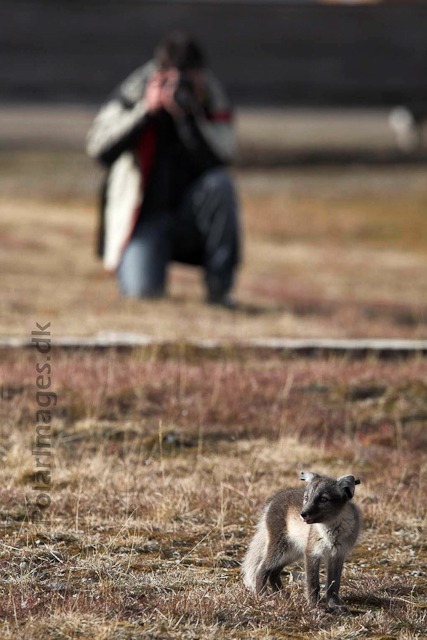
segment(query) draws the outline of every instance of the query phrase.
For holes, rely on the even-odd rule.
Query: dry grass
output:
[[[0,359],[0,497],[0,601],[1,637],[7,640],[138,639],[345,638],[424,638],[427,620],[426,483],[427,359],[420,358],[397,362],[258,358],[227,352],[208,359],[177,349],[174,358],[155,351],[52,353],[53,385],[60,401],[54,411],[51,434],[55,452],[51,505],[41,521],[34,510],[35,385],[37,354],[29,351],[3,352]],[[95,205],[92,197],[97,175],[81,154],[14,154],[1,155],[0,227],[4,241],[0,261],[3,289],[0,305],[0,334],[29,336],[35,322],[51,322],[54,337],[65,334],[87,335],[106,330],[132,331],[181,341],[189,337],[322,336],[374,336],[427,337],[427,191],[424,170],[280,172],[238,174],[246,232],[245,260],[237,293],[242,306],[233,313],[205,307],[198,272],[177,266],[172,268],[169,300],[154,302],[120,300],[114,279],[106,275],[92,255]],[[305,606],[300,565],[285,573],[286,595],[255,597],[243,590],[238,568],[264,500],[279,487],[295,485],[301,466],[332,474],[357,473],[363,480],[356,493],[365,519],[365,534],[345,569],[342,592],[354,615],[345,620]]]
[[[287,360],[221,357],[207,361],[193,357],[159,358],[155,352],[136,351],[131,354],[81,352],[77,353],[51,352],[53,390],[59,395],[51,430],[55,456],[51,506],[40,521],[34,515],[34,459],[30,454],[35,435],[35,363],[41,359],[34,351],[4,352],[0,361],[1,415],[0,613],[3,638],[30,640],[80,638],[102,640],[160,639],[323,638],[423,638],[427,619],[426,481],[427,359],[420,358],[398,362],[291,359]],[[363,479],[356,496],[366,523],[360,543],[345,568],[342,593],[353,614],[347,619],[308,609],[304,601],[301,566],[292,566],[285,574],[286,595],[256,597],[243,590],[238,569],[264,499],[279,487],[296,485],[301,466],[332,474],[356,473]]]
[[[424,168],[350,169],[299,171],[242,172],[237,176],[241,196],[245,233],[245,259],[236,294],[241,306],[234,314],[205,306],[200,274],[194,269],[176,265],[171,269],[170,298],[158,303],[120,299],[114,277],[108,276],[93,255],[96,204],[94,199],[99,173],[82,153],[1,153],[0,228],[3,243],[0,261],[3,289],[0,304],[0,334],[28,336],[35,319],[54,322],[56,335],[90,335],[112,330],[137,332],[165,338],[218,337],[229,339],[272,336],[385,337],[427,338],[427,182]]]

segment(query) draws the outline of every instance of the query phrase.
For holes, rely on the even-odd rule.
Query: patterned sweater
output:
[[[122,254],[130,239],[139,214],[144,197],[144,188],[155,151],[156,139],[148,130],[151,117],[147,112],[144,100],[145,91],[149,78],[157,69],[156,62],[150,61],[130,75],[114,93],[112,97],[100,110],[87,137],[87,153],[109,167],[103,201],[103,256],[105,269],[114,270],[118,267]],[[189,116],[175,121],[175,128],[182,145],[186,148],[200,168],[200,172],[216,164],[227,164],[231,162],[235,148],[235,140],[232,127],[230,105],[222,87],[208,69],[205,73],[205,89],[203,103],[197,117]]]

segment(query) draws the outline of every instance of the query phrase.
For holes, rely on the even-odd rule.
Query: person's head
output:
[[[206,62],[204,52],[196,40],[192,37],[182,32],[175,32],[166,35],[155,49],[155,59],[161,70],[166,70],[175,68],[182,72],[201,70],[205,68]]]

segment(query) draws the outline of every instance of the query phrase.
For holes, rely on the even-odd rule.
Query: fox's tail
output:
[[[256,576],[261,565],[265,558],[268,542],[268,533],[264,513],[258,525],[257,531],[252,539],[242,564],[242,568],[243,580],[246,587],[252,591],[256,591]]]

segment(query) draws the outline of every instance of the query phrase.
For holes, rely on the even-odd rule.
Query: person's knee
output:
[[[234,204],[235,202],[235,191],[233,182],[226,170],[218,168],[205,173],[202,179],[204,190],[209,193],[215,194],[216,196],[220,195],[222,199]]]
[[[121,265],[118,275],[119,285],[121,293],[126,297],[139,298],[156,298],[161,297],[164,293],[165,288],[166,264],[157,262],[153,257],[151,263],[143,261],[130,261]]]
[[[167,260],[159,260],[162,252],[158,250],[157,255],[152,252],[148,252],[137,251],[135,246],[131,246],[125,255],[119,268],[118,273],[118,278],[120,290],[125,297],[140,298],[154,298],[164,296],[166,269]]]
[[[170,259],[170,242],[168,220],[165,216],[159,216],[145,219],[142,224],[137,228],[135,237],[133,237],[124,252],[117,274],[121,293],[126,297],[139,298],[154,298],[164,296],[167,266]]]

